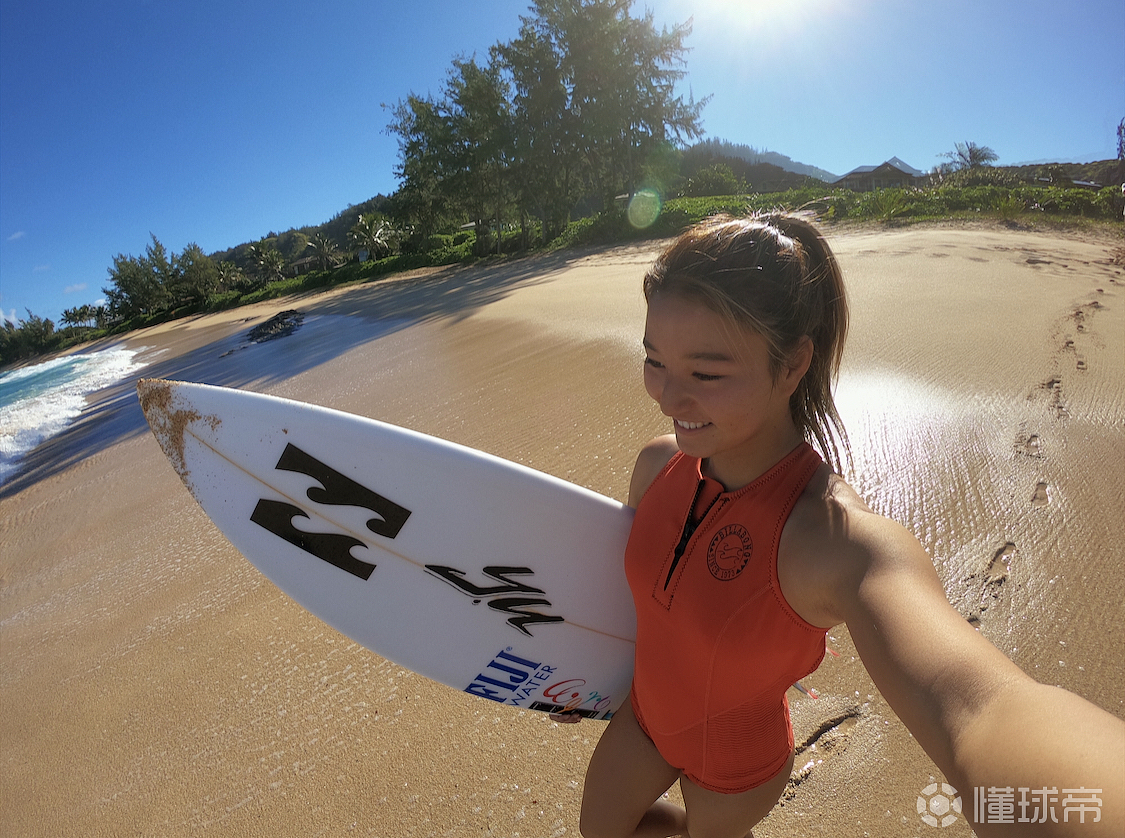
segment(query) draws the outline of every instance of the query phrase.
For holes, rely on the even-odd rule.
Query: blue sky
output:
[[[151,233],[176,252],[192,241],[209,253],[293,227],[324,222],[347,206],[395,189],[396,140],[384,133],[390,106],[411,92],[438,92],[454,56],[486,53],[490,45],[513,38],[531,0],[491,0],[481,4],[435,0],[327,0],[319,4],[269,0],[110,0],[101,4],[68,0],[0,0],[0,307],[5,317],[24,317],[26,310],[57,320],[63,309],[99,300],[114,254],[142,254]],[[714,96],[703,112],[706,135],[772,150],[838,174],[895,156],[926,171],[960,140],[992,146],[1003,165],[1048,160],[1088,161],[1115,157],[1117,123],[1125,114],[1125,5],[1119,0],[653,0],[636,0],[633,13],[653,10],[658,27],[694,19],[683,91]]]

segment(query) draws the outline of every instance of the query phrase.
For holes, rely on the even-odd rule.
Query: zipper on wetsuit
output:
[[[668,586],[692,536],[721,496],[721,494],[711,501],[706,510],[696,520],[695,507],[706,483],[706,480],[700,480],[692,500],[680,539],[674,550],[673,558],[664,585],[664,590],[667,591]]]

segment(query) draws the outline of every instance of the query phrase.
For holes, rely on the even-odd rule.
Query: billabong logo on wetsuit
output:
[[[534,576],[534,571],[528,567],[487,566],[482,569],[483,575],[502,584],[489,586],[479,586],[465,579],[465,572],[448,566],[427,565],[426,570],[472,598],[474,606],[487,598],[489,608],[511,615],[507,622],[525,635],[533,636],[526,626],[531,624],[564,622],[564,618],[556,615],[542,614],[535,610],[522,610],[539,606],[551,607],[551,602],[542,597],[509,596],[515,594],[545,594],[543,590],[509,578],[518,575]]]
[[[308,499],[322,506],[355,506],[370,510],[376,517],[367,520],[366,527],[374,533],[392,540],[397,536],[411,514],[409,510],[359,484],[291,444],[287,445],[274,470],[297,472],[312,478],[320,484],[306,490]],[[282,501],[260,499],[249,520],[316,557],[365,580],[369,579],[376,565],[362,561],[351,555],[352,547],[364,546],[364,542],[346,533],[313,533],[297,529],[292,522],[297,517],[308,519],[309,515],[299,507]]]
[[[711,541],[707,555],[707,563],[712,576],[721,581],[730,581],[737,577],[746,567],[752,554],[752,540],[747,529],[739,524],[732,524],[722,528]]]

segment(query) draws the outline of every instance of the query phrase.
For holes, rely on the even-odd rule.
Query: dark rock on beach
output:
[[[259,343],[291,335],[300,327],[304,319],[304,314],[295,310],[289,310],[280,313],[250,330],[247,334],[247,339],[253,343]]]

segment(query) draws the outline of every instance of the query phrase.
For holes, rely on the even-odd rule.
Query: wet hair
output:
[[[838,373],[847,330],[848,309],[841,270],[825,239],[811,223],[793,215],[764,214],[743,218],[716,215],[685,231],[662,253],[644,278],[645,299],[674,294],[702,303],[732,323],[760,334],[769,346],[771,371],[776,380],[805,335],[812,341],[813,353],[810,366],[790,400],[790,412],[797,427],[837,473],[841,474],[851,453],[845,429],[834,402],[832,390]]]

